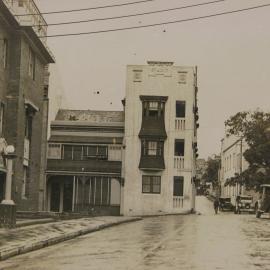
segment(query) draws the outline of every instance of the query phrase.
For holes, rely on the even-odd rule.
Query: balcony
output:
[[[184,131],[185,129],[185,118],[176,118],[175,121],[175,130],[178,131]]]
[[[173,208],[183,208],[183,200],[184,200],[182,196],[173,196]]]
[[[18,22],[21,26],[33,26],[34,24],[33,30],[36,32],[37,36],[46,36],[47,34],[47,28],[48,26],[46,22],[35,3],[33,0],[22,1],[18,0],[3,0],[4,3],[10,11],[15,17]],[[42,40],[45,45],[46,42],[46,38],[42,38],[41,40]],[[18,15],[22,15],[25,14],[30,14],[26,16],[15,16]]]
[[[108,173],[120,174],[121,172],[121,161],[96,160],[77,160],[79,161],[71,160],[58,160],[48,159],[47,162],[47,171],[51,171],[76,173],[87,173],[91,172]]]
[[[24,140],[24,154],[23,165],[27,166],[29,165],[30,149],[30,142],[26,137]]]
[[[174,159],[174,168],[178,170],[184,169],[184,157],[182,156],[175,156]]]

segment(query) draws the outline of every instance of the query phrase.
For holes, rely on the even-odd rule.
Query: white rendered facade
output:
[[[196,100],[197,86],[196,68],[175,66],[169,62],[148,62],[148,65],[131,65],[127,67],[126,93],[125,104],[125,121],[124,154],[122,166],[122,175],[124,179],[124,185],[122,192],[121,213],[125,215],[151,215],[173,213],[179,213],[195,209],[195,189],[194,185],[195,167],[195,156],[197,127],[195,118],[197,114],[197,104]],[[155,106],[158,111],[155,116]]]
[[[232,135],[230,136],[226,136],[222,139],[221,144],[221,169],[220,173],[221,191],[221,195],[231,197],[233,200],[239,194],[244,192],[244,187],[237,184],[234,186],[228,186],[230,185],[224,186],[227,180],[244,171],[249,167],[248,163],[244,158],[243,154],[248,148],[248,146],[244,139]]]

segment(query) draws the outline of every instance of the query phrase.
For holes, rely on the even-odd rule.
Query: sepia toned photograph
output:
[[[270,270],[270,4],[270,0],[0,0],[0,270]]]

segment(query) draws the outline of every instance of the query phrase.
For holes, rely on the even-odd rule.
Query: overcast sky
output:
[[[198,66],[198,79],[199,91],[198,95],[200,122],[198,137],[200,157],[206,157],[220,151],[220,141],[224,133],[224,121],[231,115],[242,110],[261,108],[268,111],[270,102],[270,29],[270,7],[266,7],[247,12],[157,27],[99,34],[68,37],[49,38],[48,43],[56,58],[58,71],[65,91],[68,107],[75,109],[122,110],[121,100],[125,94],[126,64],[146,64],[146,60],[172,61],[177,65]],[[177,20],[270,3],[270,1],[250,0],[228,0],[221,3],[151,15],[115,20],[103,21],[72,25],[49,27],[49,34],[85,32]],[[157,0],[152,2],[122,7],[63,14],[49,15],[44,15],[48,23],[97,18],[164,9],[205,2],[210,0]],[[93,7],[135,1],[129,0],[35,0],[41,12]],[[100,90],[100,96],[94,93]]]

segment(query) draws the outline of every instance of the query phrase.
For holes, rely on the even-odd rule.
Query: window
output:
[[[173,196],[183,196],[184,186],[184,177],[180,176],[174,176],[174,183],[173,192]]]
[[[28,73],[30,77],[34,80],[35,78],[35,57],[34,53],[30,47],[29,48],[29,60]]]
[[[148,117],[157,118],[163,115],[164,113],[164,102],[152,101],[143,101],[143,115],[144,117]]]
[[[63,153],[62,155],[64,160],[78,160],[97,159],[101,159],[106,160],[108,159],[108,155],[107,146],[88,145],[64,145],[63,148]]]
[[[19,7],[23,7],[24,3],[24,0],[19,0],[18,5]]]
[[[152,117],[157,117],[158,115],[158,102],[149,102],[149,116]]]
[[[23,168],[23,177],[22,190],[22,194],[21,194],[23,199],[27,199],[27,196],[28,198],[30,192],[29,191],[29,184],[30,186],[29,177],[29,167],[25,166]]]
[[[74,144],[73,149],[73,160],[82,160],[82,146],[75,146]]]
[[[185,111],[186,107],[185,109],[186,106],[185,101],[176,101],[176,117],[183,118],[185,118]]]
[[[161,190],[161,177],[159,176],[148,176],[144,175],[143,177],[142,175],[142,193],[149,193],[156,194],[160,194]]]
[[[3,39],[3,66],[5,70],[7,68],[8,60],[8,41],[7,39]]]
[[[142,143],[142,154],[145,156],[161,156],[163,152],[163,142],[161,141],[153,141],[143,140]]]
[[[147,154],[151,156],[156,156],[157,154],[157,142],[155,141],[149,141],[148,144],[148,152]]]
[[[64,145],[63,150],[63,159],[66,160],[71,160],[73,159],[72,146],[73,145]]]
[[[30,141],[31,141],[32,133],[32,126],[33,116],[31,112],[30,113],[28,109],[27,108],[25,115],[25,138],[29,140]]]
[[[175,140],[175,156],[184,156],[185,149],[183,148],[185,148],[184,145],[184,140]]]
[[[107,159],[108,157],[108,147],[106,146],[91,145],[89,146],[84,146],[83,149],[83,159]]]

